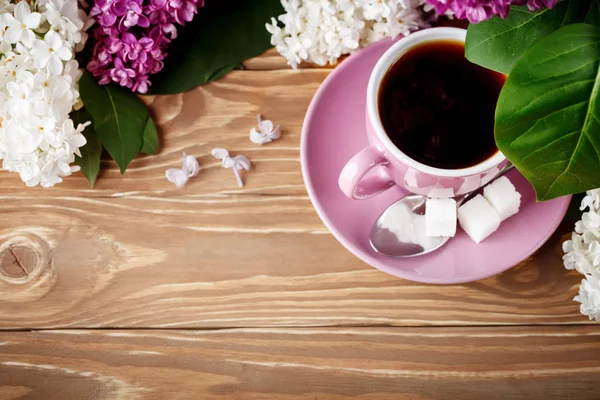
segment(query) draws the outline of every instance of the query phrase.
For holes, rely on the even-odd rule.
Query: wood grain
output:
[[[573,300],[580,277],[575,273],[566,271],[561,263],[561,242],[570,226],[565,226],[534,256],[502,275],[465,285],[441,286],[423,285],[394,278],[364,265],[325,232],[305,200],[292,197],[242,197],[210,202],[206,199],[184,202],[114,198],[101,200],[61,199],[20,200],[18,206],[0,203],[0,254],[11,260],[10,249],[29,254],[34,267],[28,275],[12,278],[0,273],[0,329],[76,327],[182,327],[307,326],[397,325],[402,326],[437,325],[561,324],[589,323]]]
[[[430,286],[403,281],[370,268],[346,251],[327,231],[313,209],[304,188],[300,169],[299,144],[302,119],[312,96],[328,72],[321,70],[295,71],[235,71],[219,81],[181,95],[148,99],[161,132],[162,150],[158,156],[137,158],[122,178],[113,162],[104,162],[104,170],[95,190],[90,190],[82,176],[71,177],[53,189],[26,188],[15,174],[0,173],[0,329],[76,327],[80,328],[209,327],[398,325],[403,326],[445,325],[554,324],[589,323],[573,301],[580,276],[561,267],[561,243],[573,226],[566,223],[543,249],[508,273],[468,285]],[[252,160],[253,170],[244,175],[245,188],[237,188],[232,172],[224,169],[209,154],[213,147],[225,147],[234,154],[243,153]],[[203,170],[180,191],[164,178],[165,169],[179,165],[182,151],[198,157]],[[265,146],[252,145],[247,136],[259,112],[283,126],[283,139]]]
[[[600,333],[597,328],[557,327],[507,327],[501,328],[436,328],[256,329],[197,331],[58,331],[0,334],[0,399],[60,400],[91,399],[127,400],[132,399],[270,399],[285,400],[404,399],[409,400],[444,399],[517,399],[530,400],[597,399],[600,386]]]

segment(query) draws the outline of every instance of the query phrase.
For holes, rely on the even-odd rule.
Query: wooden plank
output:
[[[418,400],[433,399],[481,399],[496,400],[517,399],[530,400],[597,399],[600,388],[600,331],[595,327],[506,327],[502,328],[421,328],[276,329],[196,331],[61,331],[0,334],[0,399],[17,399],[21,393],[31,400],[99,399],[204,399],[343,400],[348,398],[368,400],[381,399]]]
[[[501,275],[466,285],[441,286],[417,284],[392,277],[367,266],[348,252],[321,226],[306,200],[292,197],[241,197],[225,199],[201,199],[183,202],[179,199],[152,200],[131,198],[121,199],[24,200],[10,204],[0,202],[0,294],[0,329],[76,327],[190,327],[401,325],[406,326],[440,325],[555,324],[589,323],[573,301],[580,278],[577,273],[566,271],[561,264],[561,244],[572,227],[567,224],[534,256]]]

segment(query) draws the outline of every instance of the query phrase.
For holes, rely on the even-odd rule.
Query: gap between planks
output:
[[[278,330],[284,331],[301,330],[340,330],[383,329],[403,329],[407,330],[420,329],[434,330],[461,329],[478,329],[503,328],[507,329],[516,328],[529,328],[542,329],[558,327],[577,328],[587,328],[598,325],[589,321],[585,323],[577,322],[569,322],[530,324],[522,324],[518,323],[510,324],[476,324],[454,325],[422,325],[416,324],[402,325],[380,324],[361,324],[333,325],[279,325],[275,326],[271,325],[255,326],[207,327],[112,327],[105,326],[101,327],[71,328],[67,327],[61,328],[38,328],[8,329],[0,328],[0,334],[4,333],[53,332],[86,332],[139,331],[155,332],[168,331],[175,332],[179,331],[186,332],[203,332],[222,331],[226,332],[247,331]],[[598,324],[599,330],[600,333],[600,324]]]

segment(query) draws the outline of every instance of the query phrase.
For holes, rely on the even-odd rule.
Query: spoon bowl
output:
[[[444,245],[451,237],[429,237],[425,235],[425,204],[428,197],[421,195],[409,195],[395,202],[382,213],[373,226],[370,233],[370,243],[373,249],[380,253],[393,257],[412,257],[428,253]]]
[[[414,194],[405,196],[392,204],[380,215],[370,231],[369,240],[372,248],[379,253],[392,257],[399,258],[413,257],[429,253],[438,249],[448,242],[451,237],[430,237],[425,234],[425,208],[427,196]],[[463,203],[475,197],[484,188],[483,187],[455,199],[458,207]],[[496,180],[514,168],[512,164],[508,163],[487,185]]]

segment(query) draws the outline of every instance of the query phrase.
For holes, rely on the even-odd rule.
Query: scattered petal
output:
[[[234,157],[230,157],[228,151],[220,148],[216,148],[211,151],[211,154],[217,159],[222,159],[222,168],[232,168],[239,186],[241,187],[243,186],[243,182],[241,177],[239,171],[243,169],[249,171],[251,166],[249,161],[247,157],[242,155],[238,155]]]
[[[173,183],[179,188],[183,187],[187,182],[188,178],[188,177],[184,172],[183,170],[176,168],[171,168],[166,171],[166,176],[169,181]]]
[[[252,128],[250,132],[250,139],[253,143],[262,145],[269,142],[269,139],[265,137],[259,132],[255,129],[257,128]]]
[[[277,126],[276,126],[274,130],[270,131],[268,134],[269,139],[271,139],[271,141],[278,139],[281,137],[281,129],[279,125]]]
[[[250,132],[250,139],[252,142],[260,145],[265,144],[277,139],[281,137],[281,130],[279,125],[275,127],[271,120],[263,120],[260,114],[257,116],[258,126],[258,131],[256,128],[252,128]]]
[[[190,178],[196,176],[199,172],[200,166],[196,158],[186,155],[186,153],[182,153],[182,168],[171,168],[166,171],[166,176],[169,181],[173,183],[180,188],[184,186]]]
[[[239,155],[234,157],[235,165],[238,170],[244,169],[248,171],[249,171],[251,167],[250,162],[247,157],[246,157],[242,155]]]
[[[183,164],[182,168],[187,175],[188,177],[192,177],[196,176],[199,172],[200,168],[199,163],[196,158],[192,157],[193,156],[188,156],[187,157],[185,153],[183,153]]]
[[[259,114],[258,119],[258,126],[260,131],[264,133],[273,131],[274,125],[272,121],[270,120],[262,120],[262,118]]]
[[[233,159],[229,157],[227,157],[223,159],[222,163],[222,167],[225,168],[232,168],[234,165],[235,164]]]
[[[211,154],[217,159],[221,160],[222,159],[226,159],[224,158],[229,157],[229,155],[228,151],[222,148],[216,148],[212,150],[211,149]]]

